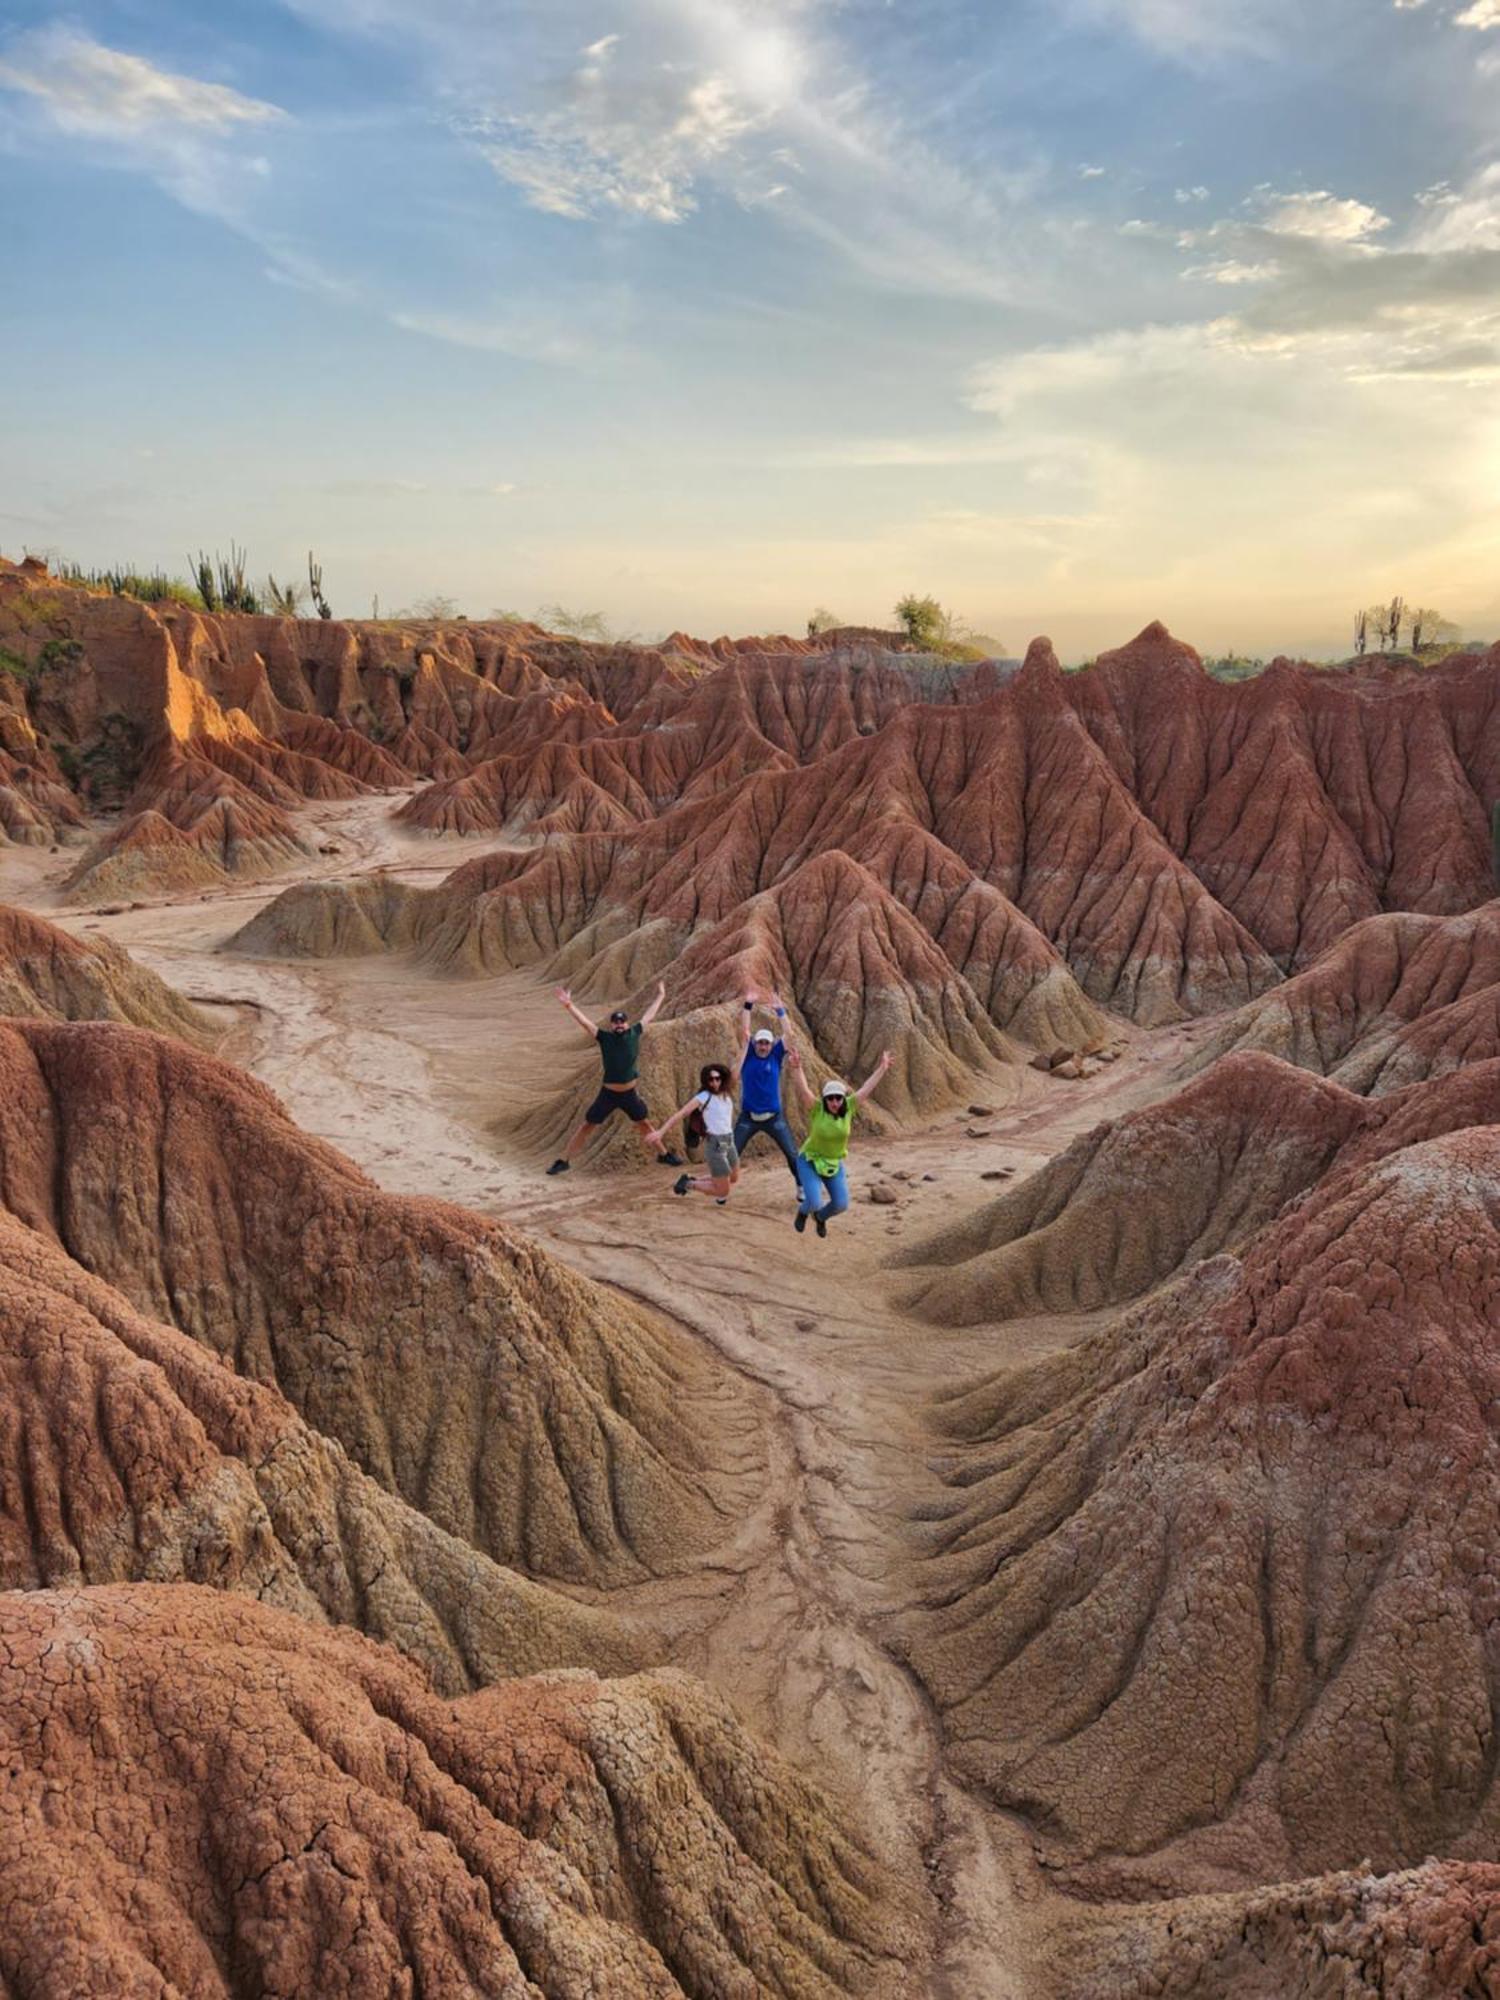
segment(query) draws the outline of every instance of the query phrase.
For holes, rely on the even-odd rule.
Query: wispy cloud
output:
[[[270,170],[265,154],[240,143],[247,131],[265,132],[288,122],[282,109],[216,82],[206,81],[159,67],[140,55],[109,47],[71,27],[55,26],[26,32],[12,39],[0,54],[0,86],[29,102],[36,134],[86,142],[103,162],[147,174],[186,207],[231,221],[246,211]]]
[[[164,128],[220,134],[238,126],[267,124],[285,116],[278,107],[244,95],[227,86],[178,74],[158,67],[138,55],[107,47],[74,28],[55,26],[27,32],[10,41],[0,59],[0,84],[36,99],[61,130],[101,137],[159,136]]]

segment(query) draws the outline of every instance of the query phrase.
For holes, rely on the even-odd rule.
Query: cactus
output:
[[[322,565],[314,562],[313,552],[309,549],[308,558],[308,570],[310,591],[319,619],[328,620],[332,618],[331,608],[323,592],[322,580],[323,576]]]

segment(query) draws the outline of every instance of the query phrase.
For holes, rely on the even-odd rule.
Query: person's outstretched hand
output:
[[[787,1059],[790,1066],[799,1071],[802,1067],[802,1060],[799,1052],[794,1045],[788,1050]]]
[[[648,1144],[659,1148],[662,1143],[662,1136],[660,1132],[654,1129],[648,1129],[645,1135],[645,1139]]]
[[[571,1006],[572,1002],[571,990],[564,986],[559,986],[556,990],[556,996],[560,1004],[566,1007]]]
[[[664,1002],[666,998],[666,989],[664,981],[659,981],[657,989],[656,996],[660,1001]]]
[[[891,1066],[894,1059],[892,1051],[888,1049],[883,1051],[877,1066],[879,1071],[883,1073]]]

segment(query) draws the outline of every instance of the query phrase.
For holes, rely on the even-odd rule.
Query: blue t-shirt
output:
[[[752,1045],[746,1051],[741,1066],[741,1104],[744,1114],[760,1116],[778,1113],[781,1109],[781,1070],[786,1051],[783,1042],[778,1039],[767,1056],[759,1056]]]

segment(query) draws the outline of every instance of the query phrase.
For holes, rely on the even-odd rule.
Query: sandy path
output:
[[[436,1194],[521,1224],[580,1270],[670,1314],[741,1374],[766,1409],[773,1473],[762,1507],[708,1569],[629,1594],[674,1629],[680,1663],[720,1683],[750,1720],[806,1768],[850,1796],[856,1813],[930,1899],[935,1956],[911,1990],[932,2000],[1034,2000],[1054,1990],[1063,1927],[1076,1919],[1037,1874],[1023,1828],[957,1783],[945,1769],[935,1717],[923,1690],[881,1642],[882,1621],[901,1606],[910,1507],[937,1489],[920,1410],[934,1389],[1078,1336],[1079,1323],[1036,1320],[946,1332],[908,1320],[894,1307],[882,1263],[890,1250],[998,1193],[980,1174],[1006,1165],[1028,1173],[1093,1123],[1160,1092],[1182,1036],[1132,1037],[1128,1057],[1090,1082],[1046,1084],[1038,1100],[983,1120],[984,1140],[963,1136],[975,1119],[953,1113],[923,1132],[856,1144],[853,1208],[824,1241],[791,1231],[790,1182],[778,1155],[758,1147],[729,1210],[670,1196],[670,1173],[654,1168],[550,1180],[505,1137],[515,1119],[556,1092],[577,1065],[582,1044],[541,982],[523,975],[467,983],[426,977],[393,960],[271,965],[218,955],[216,947],[276,891],[271,888],[112,913],[59,911],[55,886],[69,858],[44,869],[28,853],[15,869],[0,855],[0,897],[45,910],[78,932],[108,934],[191,997],[225,1011],[227,1053],[270,1083],[301,1125],[335,1143],[392,1192]],[[479,848],[408,840],[389,827],[389,799],[310,809],[311,829],[343,850],[304,872],[348,874],[383,865],[430,880]],[[868,1203],[871,1179],[902,1175],[894,1208]]]

